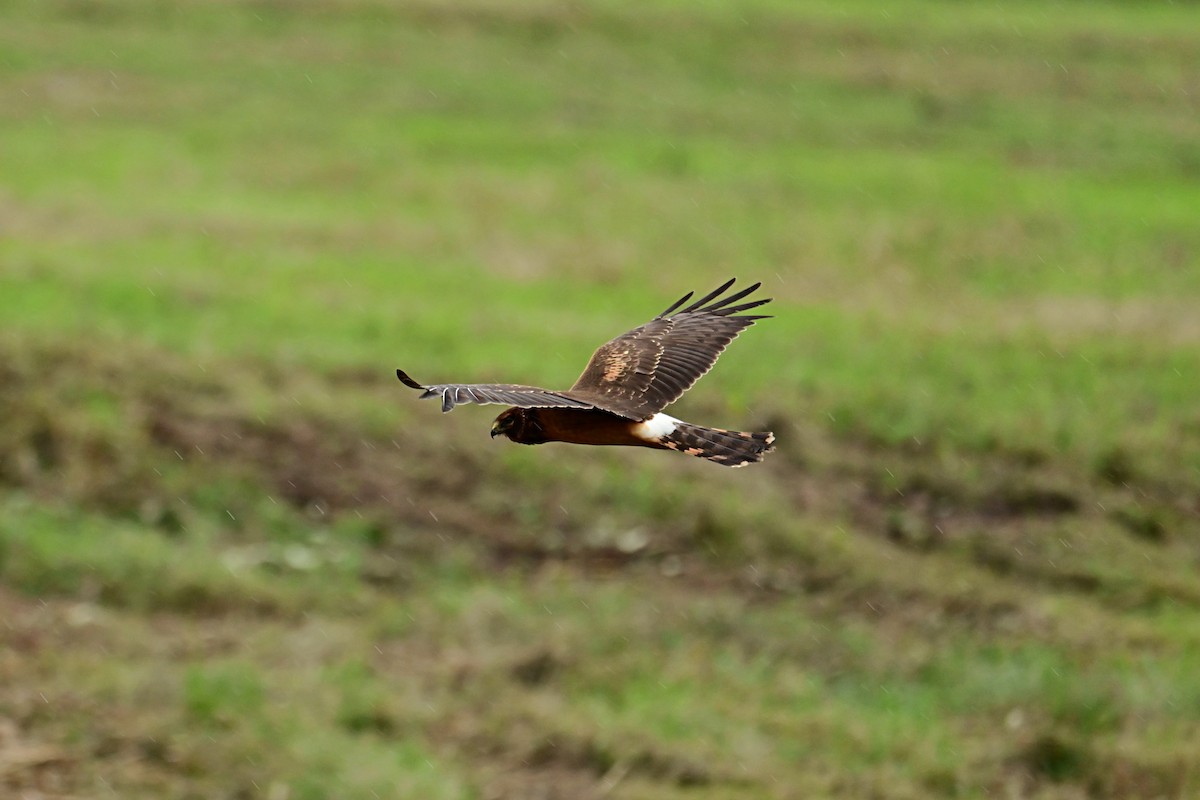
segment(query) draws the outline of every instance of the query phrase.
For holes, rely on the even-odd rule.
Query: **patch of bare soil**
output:
[[[624,781],[638,779],[684,788],[742,784],[744,779],[722,773],[717,767],[664,751],[653,746],[603,741],[589,735],[547,731],[538,723],[518,720],[508,727],[502,736],[482,729],[472,720],[462,717],[447,720],[435,733],[441,738],[456,742],[458,749],[477,763],[487,764],[481,786],[484,796],[499,798],[545,797],[549,800],[598,799],[612,795]]]
[[[1192,772],[1186,759],[1176,754],[1134,757],[1116,748],[1098,747],[1078,736],[1055,730],[1033,730],[1017,741],[998,772],[998,782],[991,790],[1009,796],[1035,796],[1052,791],[1056,787],[1078,786],[1082,796],[1094,798],[1170,798],[1187,796]]]
[[[13,793],[22,792],[25,797],[36,791],[39,797],[52,798],[66,798],[69,787],[63,779],[64,769],[72,759],[70,754],[56,746],[39,742],[24,731],[11,719],[0,717],[0,788]]]
[[[74,777],[79,755],[42,739],[28,724],[35,714],[45,708],[46,700],[29,680],[26,663],[59,636],[53,604],[35,601],[12,594],[0,585],[0,679],[0,739],[0,795],[18,797],[34,796],[51,800],[66,800],[77,796],[72,792],[77,788]]]

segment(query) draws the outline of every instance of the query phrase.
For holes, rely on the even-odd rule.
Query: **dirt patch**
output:
[[[0,717],[0,786],[12,792],[36,790],[40,796],[59,796],[70,788],[62,776],[73,759],[69,753],[55,746],[38,742],[30,737],[11,719]]]
[[[466,732],[459,727],[448,728],[440,733],[454,740],[476,760],[487,764],[481,787],[487,797],[542,797],[555,800],[596,799],[612,796],[626,780],[639,779],[656,784],[687,788],[739,785],[746,783],[743,779],[722,773],[718,767],[651,747],[633,743],[615,744],[591,736],[547,731],[534,724],[516,721],[501,738],[481,731]]]
[[[1032,732],[1016,745],[1012,755],[1005,761],[1006,787],[1011,791],[1017,788],[1022,796],[1036,795],[1055,785],[1078,786],[1091,798],[1146,798],[1179,797],[1187,794],[1190,774],[1188,759],[1175,753],[1136,754],[1094,745],[1075,735],[1056,730]]]

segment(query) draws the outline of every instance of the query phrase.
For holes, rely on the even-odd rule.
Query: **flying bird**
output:
[[[773,448],[773,432],[741,432],[693,425],[663,413],[663,409],[677,399],[710,370],[727,345],[744,329],[766,316],[740,314],[768,303],[770,298],[736,304],[761,286],[760,282],[727,296],[721,297],[734,283],[733,279],[682,309],[694,293],[690,292],[650,321],[598,347],[577,382],[565,392],[512,384],[420,384],[397,368],[397,376],[406,386],[423,391],[421,398],[440,397],[443,413],[466,403],[510,405],[493,421],[491,436],[503,435],[515,442],[530,445],[554,441],[591,445],[622,445],[674,450],[734,468],[761,461]]]

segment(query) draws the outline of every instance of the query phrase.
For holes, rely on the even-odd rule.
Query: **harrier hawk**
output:
[[[512,384],[446,384],[423,386],[398,369],[397,376],[406,386],[423,391],[422,398],[440,397],[444,413],[459,403],[512,405],[494,420],[491,437],[502,434],[518,444],[538,444],[554,441],[593,445],[623,445],[675,450],[735,468],[760,460],[773,449],[773,432],[740,432],[697,426],[661,413],[710,369],[727,345],[744,329],[765,316],[736,314],[766,304],[771,298],[733,305],[760,287],[759,283],[720,299],[734,283],[732,279],[714,291],[678,311],[692,296],[690,292],[649,322],[618,337],[597,349],[578,381],[566,392]]]

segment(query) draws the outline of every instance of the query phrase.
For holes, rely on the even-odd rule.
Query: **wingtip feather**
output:
[[[405,385],[411,388],[422,390],[426,390],[426,387],[417,382],[400,369],[396,369],[396,374],[399,380]]]
[[[684,309],[681,313],[689,313],[697,310],[723,293],[735,283],[736,278],[731,278],[719,287]]]
[[[663,318],[668,316],[682,305],[693,296],[693,292],[690,291],[669,307],[659,314],[657,318]]]

